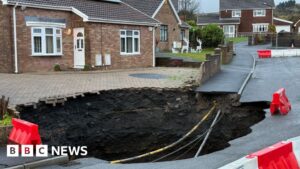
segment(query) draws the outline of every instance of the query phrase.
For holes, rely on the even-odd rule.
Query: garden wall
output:
[[[227,64],[231,62],[233,58],[234,52],[234,46],[232,41],[230,42],[229,42],[225,45],[219,45],[219,48],[216,48],[213,55],[208,54],[207,56],[206,54],[206,61],[204,62],[197,62],[187,61],[183,59],[178,58],[166,57],[157,57],[156,60],[156,66],[161,67],[182,67],[199,68],[201,69],[200,78],[200,83],[203,83],[220,71],[222,63],[223,64]]]
[[[213,55],[207,54],[206,57],[206,61],[202,63],[201,68],[200,66],[201,71],[200,80],[199,80],[201,84],[208,80],[216,74],[221,70],[221,49],[217,48],[216,50],[215,48],[215,53]]]
[[[261,33],[262,34],[257,34],[253,33],[252,35],[248,36],[248,45],[250,46],[254,45],[258,45],[267,44],[271,42],[272,36],[272,35]]]
[[[228,42],[226,45],[219,45],[219,47],[221,50],[222,65],[223,64],[228,64],[232,61],[234,53],[234,48],[233,41]]]

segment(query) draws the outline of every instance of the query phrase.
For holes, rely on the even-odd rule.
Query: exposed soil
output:
[[[222,109],[222,118],[215,127],[207,143],[203,152],[204,154],[213,152],[217,150],[223,149],[229,146],[228,142],[233,139],[243,136],[251,132],[250,127],[264,119],[266,113],[262,110],[268,106],[264,103],[253,105],[239,105],[237,96],[225,94],[223,95],[203,95],[197,94],[190,88],[184,89],[131,89],[104,91],[99,94],[89,94],[84,97],[66,101],[64,106],[53,107],[44,103],[39,103],[36,110],[31,107],[18,107],[22,119],[38,124],[40,127],[40,132],[44,144],[57,145],[88,146],[89,152],[89,156],[97,157],[105,160],[114,160],[142,154],[165,146],[177,140],[187,133],[204,115],[212,106],[213,101],[217,101],[219,109]],[[186,143],[209,127],[216,113],[214,113],[197,131],[194,135],[187,139]],[[197,147],[178,159],[192,157],[199,145],[195,146]],[[150,161],[167,153],[165,152],[152,157],[135,162]],[[182,151],[165,160],[173,160],[185,151]]]

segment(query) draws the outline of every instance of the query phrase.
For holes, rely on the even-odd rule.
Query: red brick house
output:
[[[274,0],[220,0],[220,9],[218,13],[214,13],[199,15],[197,21],[197,25],[204,26],[210,24],[217,24],[221,26],[224,31],[226,37],[234,37],[240,34],[259,33],[268,32],[269,25],[276,24],[278,23],[281,27],[278,27],[278,29],[282,29],[282,26],[290,25],[288,26],[291,27],[291,23],[286,23],[290,21],[283,20],[273,17],[273,10],[275,6]],[[283,28],[286,29],[286,27]]]
[[[105,67],[109,69],[116,69],[154,66],[155,52],[155,27],[159,26],[160,22],[150,16],[119,0],[106,0],[100,1],[88,0],[8,0],[1,0],[0,11],[0,35],[1,39],[0,44],[0,72],[13,72],[17,73],[39,71],[49,71],[53,70],[54,65],[58,64],[64,69],[83,68],[86,64],[96,68]]]
[[[143,0],[141,3],[141,0],[122,0],[137,9],[145,13],[162,24],[157,28],[155,38],[156,36],[156,44],[158,49],[162,51],[171,51],[172,47],[174,41],[181,41],[185,38],[189,39],[189,30],[190,26],[186,23],[181,20],[178,15],[178,0]]]

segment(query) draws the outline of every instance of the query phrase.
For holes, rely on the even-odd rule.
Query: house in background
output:
[[[160,26],[157,28],[155,37],[156,39],[156,47],[161,51],[170,51],[173,46],[173,42],[182,42],[184,38],[189,38],[189,30],[190,26],[186,23],[181,20],[178,15],[178,0],[142,0],[144,1],[138,0],[123,0],[123,1],[156,20],[160,22]]]
[[[150,16],[119,0],[109,0],[101,1],[87,0],[83,1],[73,0],[64,0],[60,1],[54,0],[2,0],[0,7],[0,34],[1,38],[0,45],[0,72],[13,72],[17,73],[22,72],[49,71],[53,70],[53,66],[58,64],[64,69],[82,68],[87,65],[98,68],[105,66],[109,69],[117,69],[143,67],[149,67],[154,66],[155,52],[155,27],[159,26],[160,22]]]
[[[293,24],[293,22],[291,21],[286,20],[274,17],[274,24],[276,27],[276,31],[277,33],[282,32],[292,32]]]
[[[198,16],[197,21],[197,25],[204,26],[210,24],[216,24],[220,26],[223,30],[226,37],[234,37],[240,34],[246,34],[244,35],[255,33],[263,33],[268,32],[269,25],[275,24],[278,31],[284,30],[288,30],[288,27],[291,28],[291,22],[277,18],[273,18],[273,10],[275,6],[274,0],[220,0],[220,8],[218,13],[203,14]]]

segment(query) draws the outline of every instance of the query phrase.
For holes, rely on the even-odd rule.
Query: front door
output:
[[[73,32],[74,40],[74,68],[78,68],[80,69],[84,68],[85,62],[85,45],[84,36],[85,36],[84,32],[84,28],[74,28]]]
[[[235,37],[235,25],[224,25],[223,28],[225,36],[226,37],[228,38]]]

